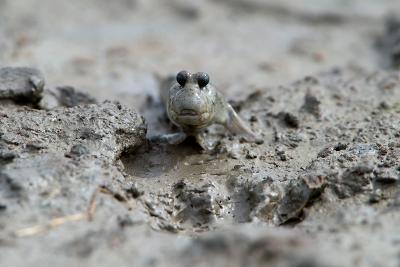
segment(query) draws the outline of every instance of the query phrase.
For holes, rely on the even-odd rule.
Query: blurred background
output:
[[[331,69],[337,66],[362,66],[366,69],[373,69],[380,66],[379,54],[375,52],[374,44],[377,37],[383,30],[383,22],[386,15],[399,9],[399,0],[306,0],[300,1],[278,0],[198,0],[194,1],[176,0],[114,0],[57,1],[49,0],[0,0],[0,65],[26,65],[40,68],[46,76],[47,86],[70,85],[92,94],[101,99],[116,99],[132,107],[140,108],[147,95],[157,95],[157,77],[175,73],[181,69],[209,72],[212,81],[231,99],[242,97],[255,90],[289,83],[304,76]]]

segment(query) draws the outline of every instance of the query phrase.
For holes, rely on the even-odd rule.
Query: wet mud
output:
[[[139,1],[95,1],[69,3],[0,1],[0,37],[0,57],[4,68],[0,68],[0,266],[11,266],[367,266],[398,266],[400,246],[398,226],[400,219],[400,75],[397,69],[398,14],[391,14],[400,5],[392,1],[334,1],[327,3],[308,1],[300,4],[289,1],[211,1],[188,2],[176,0],[169,2]],[[212,81],[262,141],[251,144],[217,126],[208,128],[207,138],[218,143],[214,151],[206,152],[191,138],[177,146],[154,142],[152,136],[179,131],[168,121],[158,95],[162,79],[182,69],[208,72]],[[52,21],[53,30],[49,30],[48,21]],[[219,23],[211,24],[218,17]]]

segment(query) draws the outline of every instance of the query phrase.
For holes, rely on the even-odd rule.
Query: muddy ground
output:
[[[0,66],[25,66],[37,68],[40,72],[29,69],[0,68],[0,266],[400,266],[400,123],[400,13],[399,1],[347,0],[318,1],[232,0],[172,1],[140,0],[98,1],[0,0]],[[182,69],[209,72],[212,81],[257,134],[262,135],[263,143],[249,144],[217,127],[209,129],[208,138],[220,141],[215,153],[204,153],[192,139],[176,147],[147,141],[150,136],[177,130],[166,119],[158,98],[159,80]]]

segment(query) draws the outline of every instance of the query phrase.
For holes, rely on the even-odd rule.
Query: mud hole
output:
[[[180,147],[164,145],[149,145],[140,149],[134,153],[128,155],[124,155],[121,159],[125,167],[125,171],[133,176],[141,178],[160,178],[164,176],[174,176],[178,175],[183,176],[187,175],[192,176],[196,174],[200,175],[202,170],[204,173],[204,167],[199,167],[197,173],[195,170],[196,166],[200,166],[205,161],[210,161],[214,158],[209,155],[198,156],[201,152],[201,147],[193,140],[185,141]]]
[[[40,1],[6,1],[0,1],[0,258],[0,266],[355,266],[400,266],[400,76],[399,72],[400,6],[396,1],[281,1],[241,0],[167,1],[72,1],[68,2]],[[205,153],[193,139],[176,146],[154,143],[152,136],[177,131],[166,118],[158,94],[161,79],[182,69],[209,72],[212,81],[254,131],[262,138],[262,142],[248,143],[218,127],[210,127],[206,137],[219,143],[213,153]]]

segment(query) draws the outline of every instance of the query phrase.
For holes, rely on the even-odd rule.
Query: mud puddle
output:
[[[195,178],[207,174],[213,174],[220,175],[225,174],[230,170],[226,155],[211,155],[203,152],[198,144],[193,140],[187,140],[178,146],[174,145],[154,145],[146,144],[133,154],[124,156],[121,160],[124,166],[126,173],[136,178],[165,178],[169,177],[182,178]]]

